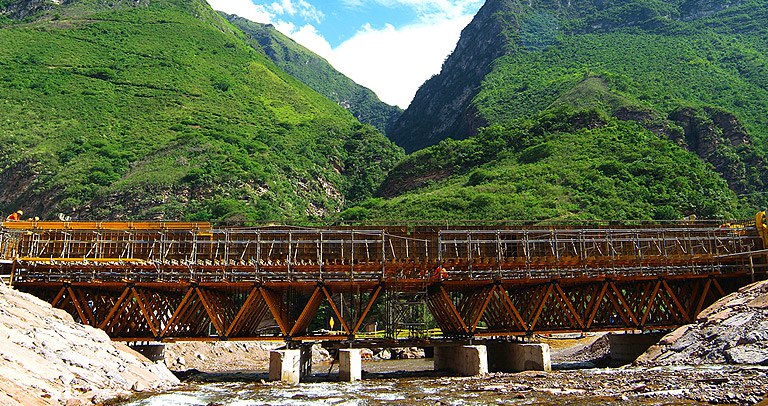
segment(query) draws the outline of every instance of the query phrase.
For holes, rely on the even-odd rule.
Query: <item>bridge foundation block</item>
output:
[[[165,345],[161,343],[152,343],[150,344],[133,344],[129,345],[130,348],[138,352],[153,362],[157,362],[164,359],[164,353]]]
[[[358,381],[362,379],[361,349],[339,349],[339,379],[343,382],[351,382]]]
[[[653,345],[657,344],[665,334],[608,334],[609,344],[609,355],[612,361],[620,363],[629,363],[633,362],[649,348]]]
[[[489,372],[488,365],[488,355],[486,347],[481,345],[473,345],[469,346],[442,346],[434,348],[434,370],[447,370],[463,376],[473,376],[486,374]]]
[[[295,350],[275,350],[270,352],[269,377],[269,381],[280,381],[292,384],[297,384],[300,382],[301,370],[301,350],[297,349]]]
[[[488,351],[490,363],[489,368],[491,372],[511,372],[534,371],[540,371],[551,372],[551,355],[549,345],[545,344],[529,343],[500,342],[502,343],[492,343],[488,345]]]

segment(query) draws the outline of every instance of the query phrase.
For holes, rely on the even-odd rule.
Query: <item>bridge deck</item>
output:
[[[113,338],[125,340],[306,339],[345,340],[367,338],[363,332],[371,319],[384,323],[387,337],[394,338],[404,334],[412,338],[501,336],[551,332],[671,328],[691,321],[708,304],[766,273],[764,242],[756,228],[697,226],[629,228],[514,228],[494,229],[396,228],[376,229],[214,228],[206,223],[4,223],[0,233],[0,257],[16,288],[32,293],[71,313],[78,321],[105,329]],[[335,319],[339,333],[327,333],[329,319]]]

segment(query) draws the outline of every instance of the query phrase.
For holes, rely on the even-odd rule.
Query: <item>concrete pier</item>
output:
[[[361,349],[339,349],[339,379],[343,382],[352,382],[362,380],[362,372]]]
[[[157,362],[164,359],[164,353],[165,345],[161,343],[152,343],[148,344],[129,344],[129,347],[143,355],[153,362]]]
[[[292,384],[297,384],[300,382],[301,370],[301,350],[276,350],[270,352],[269,379],[271,381],[280,381]]]
[[[511,372],[534,371],[551,371],[551,358],[550,349],[547,344],[528,344],[530,343],[501,342],[488,344],[488,351],[490,363],[489,368],[491,372]]]
[[[665,334],[608,334],[609,344],[609,355],[612,361],[616,361],[622,363],[629,363],[633,362],[651,346],[657,344]]]
[[[488,362],[488,354],[485,346],[478,345],[474,346],[447,346],[435,347],[434,352],[434,369],[451,371],[460,375],[467,376],[473,376],[485,374],[489,373]]]

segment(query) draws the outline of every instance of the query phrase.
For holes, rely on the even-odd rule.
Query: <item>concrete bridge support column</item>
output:
[[[361,349],[339,349],[339,379],[343,382],[352,382],[362,380]]]
[[[547,344],[536,344],[505,342],[493,343],[488,345],[488,350],[490,362],[489,369],[493,372],[511,372],[534,371],[551,371],[551,358],[550,349]]]
[[[164,359],[164,353],[165,345],[161,343],[153,343],[149,344],[129,344],[129,347],[143,355],[153,362],[157,362]]]
[[[609,344],[609,355],[612,361],[620,363],[629,363],[633,362],[649,348],[653,345],[657,344],[665,334],[608,334]]]
[[[300,382],[301,370],[301,350],[297,349],[295,350],[275,350],[270,352],[269,379],[271,381],[280,381],[292,384],[297,384]]]
[[[473,346],[442,346],[434,348],[434,370],[447,370],[465,376],[473,376],[485,374],[489,372],[488,365],[488,354],[485,346],[477,345]]]

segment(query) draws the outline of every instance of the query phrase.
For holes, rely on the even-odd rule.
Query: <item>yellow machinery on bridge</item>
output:
[[[373,312],[385,319],[391,336],[405,325],[416,336],[439,326],[442,335],[454,337],[481,337],[556,332],[669,328],[689,322],[706,306],[731,291],[765,274],[768,228],[762,211],[753,224],[683,224],[622,227],[485,227],[471,228],[427,227],[343,228],[309,229],[292,227],[216,228],[201,222],[5,222],[0,231],[0,255],[5,271],[16,288],[30,292],[71,313],[79,321],[102,328],[115,339],[143,341],[185,339],[216,340],[279,338],[290,340],[317,339],[356,339]],[[339,321],[342,335],[330,335],[319,330],[332,317]]]

